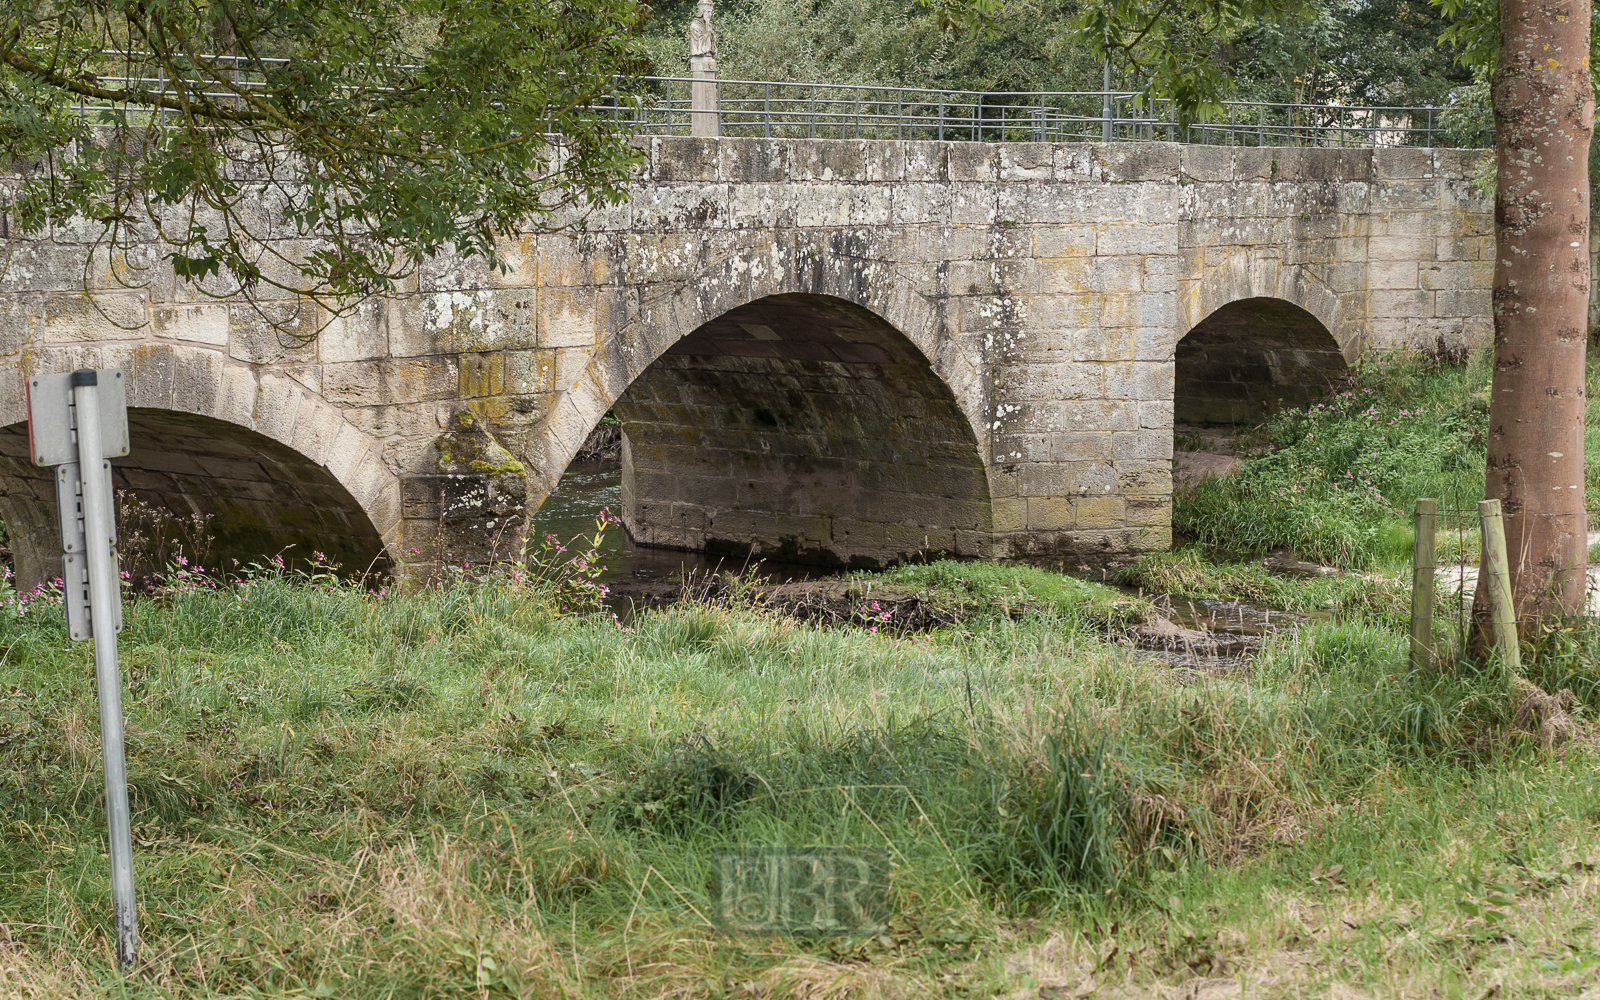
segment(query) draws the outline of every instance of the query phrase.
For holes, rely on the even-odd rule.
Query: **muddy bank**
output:
[[[874,584],[869,589],[858,582],[834,578],[762,584],[740,580],[694,576],[682,583],[647,581],[624,581],[613,585],[608,603],[625,605],[634,610],[661,608],[686,600],[772,610],[800,621],[828,627],[852,627],[896,633],[924,632],[943,627],[957,627],[980,612],[976,602],[948,602],[929,599],[929,595],[906,588]],[[1034,606],[1029,604],[1007,609],[1011,618],[1019,617]]]
[[[1234,471],[1247,451],[1237,440],[1238,428],[1230,425],[1206,426],[1178,424],[1174,431],[1173,475],[1175,484],[1191,487],[1207,476],[1222,476]]]
[[[1048,602],[1023,600],[997,602],[880,583],[835,578],[768,583],[728,577],[691,576],[684,582],[632,581],[615,584],[609,602],[627,611],[666,607],[684,600],[768,610],[800,621],[830,628],[853,628],[901,635],[994,623],[996,616],[1016,620],[1033,611],[1049,610]],[[1166,596],[1151,600],[1132,600],[1089,613],[1083,622],[1109,640],[1148,653],[1174,666],[1192,669],[1235,668],[1250,659],[1272,632],[1296,629],[1325,615],[1288,613],[1237,602]]]

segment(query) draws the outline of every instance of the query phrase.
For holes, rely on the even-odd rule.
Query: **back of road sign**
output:
[[[26,380],[29,420],[30,458],[37,466],[55,466],[77,462],[79,458],[76,437],[77,428],[70,373],[29,376]],[[126,390],[123,372],[116,369],[101,369],[96,371],[101,402],[100,417],[103,458],[122,457],[129,453],[129,432],[126,411]],[[64,421],[58,417],[62,413],[71,414],[70,420]]]
[[[59,524],[61,532],[63,599],[69,637],[74,641],[85,641],[93,638],[84,501],[79,464],[75,461],[56,467],[56,480]],[[112,546],[110,557],[115,571],[117,566],[115,517],[109,510],[105,530]],[[101,461],[101,488],[106,496],[112,496],[110,461]],[[121,601],[117,601],[113,607],[116,632],[120,632],[123,626]]]
[[[115,506],[109,458],[129,454],[129,438],[124,375],[117,369],[81,370],[66,374],[28,376],[25,381],[28,398],[30,459],[39,466],[58,466],[56,477],[63,557],[63,594],[70,639],[93,639],[106,796],[107,826],[116,950],[120,965],[126,970],[136,962],[138,944],[136,899],[131,856],[131,820],[128,803],[121,694],[116,633],[121,629],[121,597],[115,547]]]
[[[63,599],[69,637],[76,642],[93,639],[91,604],[89,596],[89,557],[77,434],[78,425],[71,373],[28,376],[26,383],[29,411],[30,458],[37,465],[56,465],[56,484],[61,535]],[[99,394],[100,436],[103,458],[119,457],[129,453],[129,432],[126,411],[125,375],[115,368],[95,370],[95,387]],[[110,540],[113,579],[117,579],[116,532],[113,503],[105,504],[105,535]],[[108,500],[113,496],[110,462],[99,462],[99,486]],[[122,629],[122,607],[119,599],[111,605],[116,632]]]

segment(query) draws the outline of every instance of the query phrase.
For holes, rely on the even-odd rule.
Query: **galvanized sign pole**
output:
[[[124,373],[114,369],[83,369],[67,374],[28,377],[30,455],[37,466],[55,466],[63,555],[62,582],[69,637],[76,641],[93,639],[105,782],[113,912],[117,957],[123,968],[135,963],[138,942],[117,640],[122,622],[109,458],[129,453]]]

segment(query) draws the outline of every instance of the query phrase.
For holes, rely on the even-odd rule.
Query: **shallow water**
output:
[[[1309,623],[1328,620],[1330,616],[1323,612],[1299,613],[1287,612],[1236,601],[1170,595],[1159,599],[1158,612],[1173,623],[1202,635],[1202,639],[1189,648],[1142,650],[1144,654],[1160,659],[1174,667],[1195,670],[1235,669],[1244,665],[1258,652],[1270,634],[1286,631],[1292,632]]]
[[[1233,668],[1242,665],[1259,649],[1266,635],[1328,617],[1321,613],[1303,614],[1289,613],[1239,602],[1176,596],[1163,598],[1160,614],[1182,627],[1208,635],[1203,649],[1142,650],[1177,667],[1193,669]],[[839,573],[826,567],[760,561],[636,545],[619,523],[605,529],[600,550],[601,582],[647,584],[676,582],[688,573],[702,575],[750,570],[772,582],[830,578]],[[602,511],[621,512],[620,464],[614,460],[573,462],[532,520],[536,539],[552,533],[573,551],[583,551],[596,530],[596,521]],[[614,594],[608,606],[626,616],[633,601],[627,594]]]
[[[1167,599],[1170,609],[1165,616],[1187,628],[1234,636],[1260,638],[1274,631],[1292,629],[1314,621],[1327,620],[1329,616],[1325,612],[1302,613],[1286,612],[1235,601],[1183,597],[1174,595]]]

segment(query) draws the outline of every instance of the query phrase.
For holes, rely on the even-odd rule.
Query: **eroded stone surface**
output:
[[[450,258],[427,262],[405,293],[335,319],[311,348],[283,343],[250,305],[209,300],[153,263],[146,286],[127,290],[77,236],[18,242],[0,284],[0,363],[24,372],[116,365],[129,371],[130,404],[241,426],[301,455],[341,489],[342,520],[364,520],[396,563],[414,570],[486,557],[507,526],[542,500],[597,420],[618,401],[629,424],[632,528],[672,544],[730,543],[811,551],[835,561],[883,562],[924,546],[977,555],[1093,562],[1168,545],[1173,424],[1179,340],[1229,304],[1274,299],[1306,323],[1286,337],[1319,335],[1323,362],[1371,348],[1488,342],[1493,238],[1489,203],[1468,190],[1474,151],[1234,149],[1163,144],[1034,146],[822,140],[653,138],[639,141],[645,159],[626,203],[571,219],[565,232],[504,237],[508,275]],[[522,468],[521,492],[507,487],[507,467],[439,469],[440,443],[465,412]],[[31,531],[53,518],[25,475],[0,475],[0,518]],[[1249,337],[1262,353],[1300,351],[1246,316],[1211,324],[1210,340]],[[301,332],[328,318],[294,300],[263,303],[264,314]],[[25,418],[21,378],[0,382],[0,427]],[[763,310],[776,339],[719,322],[741,307]],[[842,331],[816,315],[853,308],[871,337]],[[263,532],[290,515],[256,512]],[[144,265],[161,260],[154,245],[134,254]],[[85,273],[101,309],[84,298]]]

